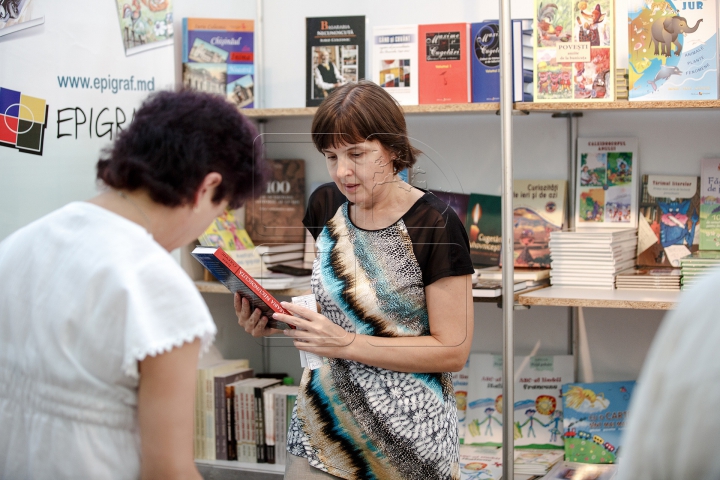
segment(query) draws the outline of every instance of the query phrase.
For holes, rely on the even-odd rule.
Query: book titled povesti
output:
[[[419,39],[418,44],[419,74],[420,78],[419,87],[419,104],[430,104],[468,103],[471,99],[469,70],[470,66],[469,43],[470,23],[453,23],[451,24],[430,24],[418,26]]]

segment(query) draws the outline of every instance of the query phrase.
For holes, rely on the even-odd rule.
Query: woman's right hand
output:
[[[252,310],[249,300],[238,293],[234,294],[234,304],[235,312],[238,318],[238,324],[248,333],[255,337],[261,337],[275,334],[282,333],[282,330],[267,327],[268,320],[266,316],[262,316],[260,309]]]

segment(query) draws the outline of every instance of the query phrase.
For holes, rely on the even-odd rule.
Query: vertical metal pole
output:
[[[264,43],[263,39],[264,25],[264,17],[263,0],[257,0],[256,5],[256,13],[257,19],[255,29],[254,48],[255,52],[254,61],[254,65],[255,69],[253,86],[255,98],[255,108],[265,108],[265,90],[263,81],[264,79]]]
[[[513,320],[514,308],[514,282],[513,197],[512,136],[513,85],[512,64],[512,27],[510,5],[510,0],[499,0],[500,4],[500,86],[500,105],[502,152],[502,251],[503,331],[503,397],[502,401],[503,433],[503,479],[514,479],[514,330]]]

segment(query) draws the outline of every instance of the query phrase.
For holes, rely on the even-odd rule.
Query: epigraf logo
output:
[[[0,146],[14,148],[24,153],[42,155],[43,151],[45,129],[47,125],[48,105],[44,99],[29,96],[18,91],[0,87]]]

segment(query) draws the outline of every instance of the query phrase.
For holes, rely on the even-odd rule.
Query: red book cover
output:
[[[452,24],[439,24],[419,25],[418,29],[419,95],[419,104],[437,104],[466,103],[470,102],[469,47],[469,33],[470,23],[454,23]]]

